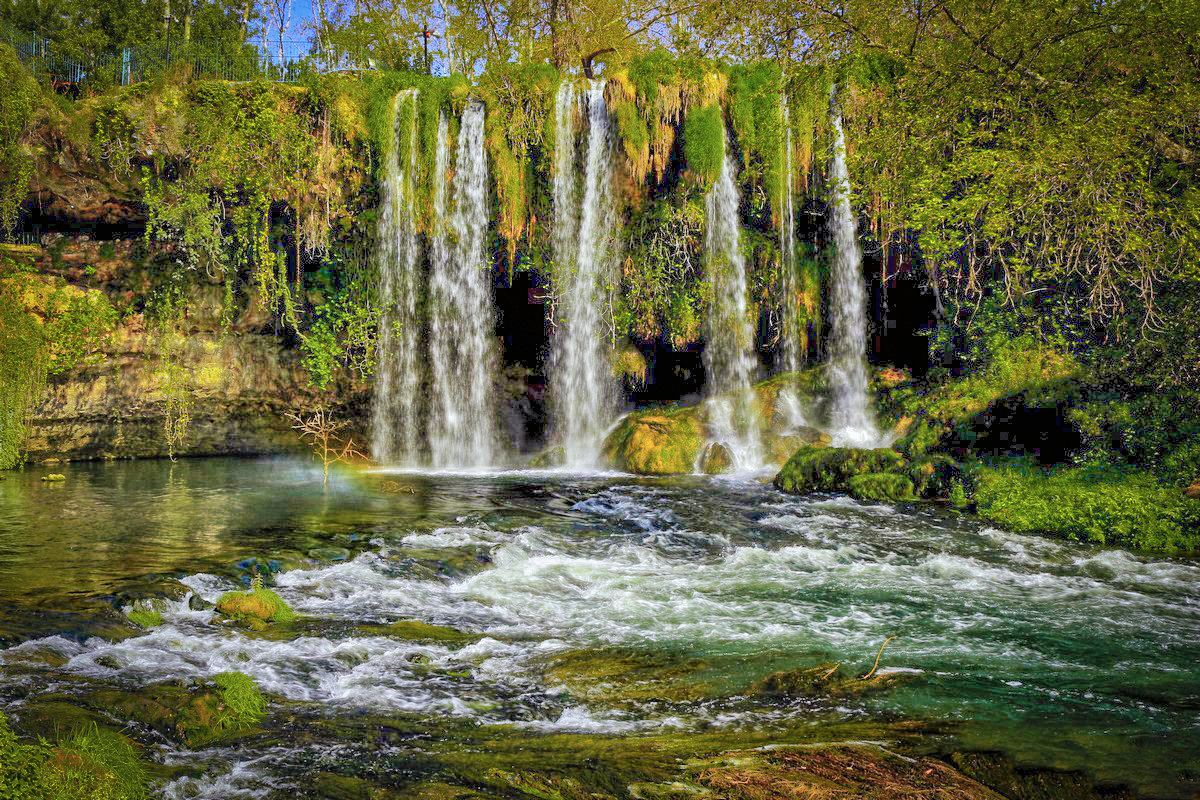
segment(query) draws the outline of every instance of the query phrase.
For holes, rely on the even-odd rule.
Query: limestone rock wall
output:
[[[167,423],[182,410],[189,421],[173,453],[182,456],[266,454],[297,451],[303,447],[284,412],[332,408],[357,429],[365,418],[370,391],[364,386],[343,386],[320,392],[309,385],[296,348],[276,332],[270,317],[253,298],[238,304],[230,324],[222,324],[224,285],[205,281],[187,291],[187,301],[172,326],[149,322],[128,289],[130,272],[109,266],[109,296],[125,295],[124,318],[102,353],[88,364],[49,380],[28,418],[24,450],[29,461],[70,460],[169,456]],[[70,266],[75,248],[71,248],[59,262]]]

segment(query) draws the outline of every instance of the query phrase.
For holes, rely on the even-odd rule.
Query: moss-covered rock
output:
[[[158,626],[162,624],[164,620],[162,615],[159,611],[134,609],[128,612],[128,616],[130,621],[142,628],[150,628]]]
[[[906,476],[893,473],[866,473],[849,477],[848,482],[848,492],[858,500],[881,502],[901,502],[915,499],[913,482]]]
[[[771,431],[764,432],[763,441],[765,460],[770,464],[780,466],[784,465],[800,448],[822,448],[831,446],[832,438],[829,434],[808,426],[804,426],[782,434],[776,434]]]
[[[846,448],[822,448],[806,447],[796,452],[775,477],[773,485],[786,492],[795,493],[850,491],[849,481],[852,477],[869,473],[898,473],[905,467],[905,459],[901,454],[889,448],[868,449]]]
[[[295,613],[279,595],[266,587],[256,587],[244,592],[226,592],[217,601],[215,607],[220,614],[253,627],[262,627],[269,623],[283,623],[293,621],[296,617]]]
[[[637,474],[654,475],[684,474],[694,472],[705,438],[695,407],[664,411],[633,412],[622,419],[605,440],[603,451],[605,459],[616,468]]]
[[[728,472],[734,467],[734,459],[732,451],[725,445],[717,442],[707,444],[700,460],[700,471],[709,475],[723,474]]]

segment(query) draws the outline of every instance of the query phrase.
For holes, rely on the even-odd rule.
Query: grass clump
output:
[[[1158,484],[1152,476],[1107,468],[1085,467],[1042,470],[1024,462],[979,470],[975,498],[979,516],[998,526],[1015,532],[1049,534],[1073,540],[1105,544],[1117,544],[1161,552],[1195,551],[1200,546],[1200,501],[1186,496],[1177,488]]]
[[[224,709],[214,717],[212,727],[217,730],[241,729],[260,723],[266,716],[267,701],[252,678],[244,673],[235,671],[216,674],[213,678]]]
[[[218,599],[215,607],[218,612],[232,619],[255,626],[262,626],[268,623],[284,623],[292,621],[296,618],[295,612],[277,593],[261,584],[261,578],[256,577],[254,583],[249,591],[240,592],[236,591],[227,592]]]
[[[33,744],[22,744],[10,729],[4,716],[0,713],[0,797],[21,800],[143,800],[147,795],[147,773],[129,740],[118,734],[97,727],[94,723],[81,729],[54,747],[42,740]]]

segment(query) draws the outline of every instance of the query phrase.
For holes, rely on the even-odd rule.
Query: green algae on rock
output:
[[[785,492],[794,493],[849,491],[849,481],[852,477],[869,473],[892,473],[901,471],[905,465],[905,458],[897,451],[887,448],[869,449],[847,448],[819,448],[805,447],[794,454],[775,477],[774,485]]]
[[[634,412],[625,416],[605,440],[603,453],[606,460],[616,468],[637,474],[654,475],[686,474],[694,471],[704,442],[704,433],[695,407],[661,411]]]
[[[907,476],[891,473],[869,472],[849,477],[847,481],[847,488],[850,495],[859,500],[879,502],[902,502],[916,499],[913,483]]]
[[[269,623],[286,623],[296,619],[296,614],[278,594],[265,587],[259,586],[243,592],[234,591],[223,594],[217,601],[215,606],[218,613],[252,627],[262,627]]]
[[[127,616],[129,617],[130,621],[142,628],[150,628],[162,625],[164,620],[162,615],[159,611],[135,609],[128,612]]]

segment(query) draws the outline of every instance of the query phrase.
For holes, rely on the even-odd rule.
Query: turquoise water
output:
[[[781,729],[813,719],[919,719],[953,723],[931,746],[1002,750],[1025,765],[1084,770],[1100,782],[1129,783],[1151,796],[1186,796],[1200,787],[1200,563],[1002,533],[940,510],[867,505],[843,498],[794,498],[750,480],[521,473],[342,477],[323,490],[318,470],[289,460],[211,460],[67,465],[65,483],[43,484],[41,469],[11,474],[0,485],[0,631],[4,710],[14,717],[44,693],[141,686],[237,669],[252,674],[276,705],[336,720],[373,713],[471,726],[514,725],[522,732],[649,734],[665,731]],[[276,588],[305,618],[288,637],[260,636],[222,626],[181,599],[170,604],[163,627],[117,643],[91,635],[97,609],[121,605],[169,575],[209,601],[244,580],[249,558],[293,568],[276,575]],[[199,771],[169,783],[165,796],[250,797],[267,785],[285,794],[303,775],[312,752],[269,737],[196,756],[163,744],[155,757]],[[888,636],[881,664],[905,679],[889,692],[864,697],[786,701],[753,697],[748,687],[769,673],[833,661],[864,672]],[[640,689],[582,690],[569,665],[614,654],[649,666]],[[482,635],[467,645],[401,640],[368,625],[411,618]]]

